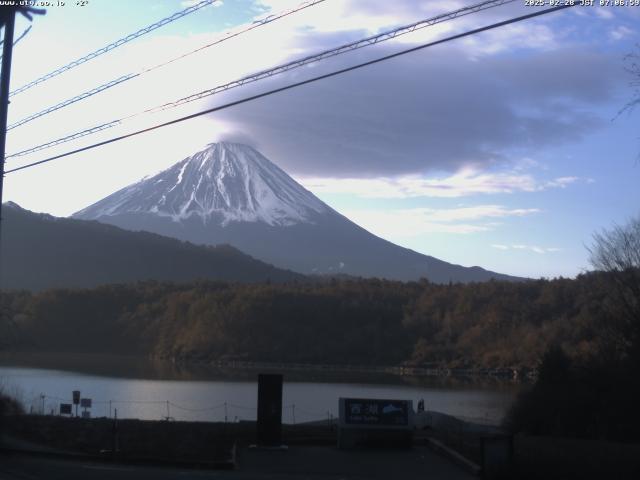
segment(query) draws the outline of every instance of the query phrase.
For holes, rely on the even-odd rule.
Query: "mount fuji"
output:
[[[252,147],[237,143],[221,142],[213,144],[156,175],[126,187],[74,214],[75,219],[94,220],[130,230],[142,230],[205,245],[230,244],[260,260],[305,274],[343,274],[404,280],[428,279],[434,282],[465,282],[517,278],[488,271],[479,267],[465,267],[453,264],[395,245],[368,232],[334,210],[296,182],[281,169]]]

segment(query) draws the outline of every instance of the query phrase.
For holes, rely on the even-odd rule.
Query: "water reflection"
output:
[[[179,420],[227,421],[256,419],[257,371],[179,365],[169,362],[132,357],[116,357],[100,355],[79,355],[23,354],[0,356],[0,380],[9,393],[15,393],[29,409],[58,412],[59,403],[70,402],[72,389],[80,389],[84,397],[93,398],[92,416],[113,416],[116,409],[120,418],[160,419],[168,416]],[[287,423],[323,420],[337,415],[337,398],[342,397],[393,398],[414,400],[414,406],[419,399],[425,399],[426,408],[472,419],[499,423],[519,388],[515,384],[494,379],[414,377],[379,374],[286,371],[283,397],[283,421]]]

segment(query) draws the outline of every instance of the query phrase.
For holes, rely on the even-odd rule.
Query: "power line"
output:
[[[101,92],[135,77],[135,74],[130,74],[121,77],[88,91],[47,108],[41,111],[28,116],[8,126],[6,130],[11,130],[22,125],[60,109],[82,100]]]
[[[194,12],[220,0],[202,0],[202,1],[185,9],[137,31],[119,39],[106,46],[92,52],[63,66],[44,75],[10,92],[10,97],[25,91],[41,83],[95,58],[114,49],[135,39]]]
[[[32,25],[29,25],[15,41],[14,39],[13,46],[15,46],[19,42],[28,34],[32,27]]]
[[[342,74],[389,60],[398,57],[444,43],[508,25],[575,6],[568,4],[542,10],[489,25],[420,45],[391,54],[315,77],[244,98],[182,117],[100,142],[35,162],[11,169],[6,171],[7,174],[18,171],[102,146],[178,123],[265,97]]]
[[[121,124],[121,120],[114,120],[116,121],[109,122],[83,130],[66,136],[14,154],[6,156],[6,158],[25,155],[49,148],[90,135]]]
[[[170,405],[177,408],[181,410],[192,412],[201,412],[215,410],[219,409],[224,407],[226,405],[224,403],[210,407],[199,408],[195,408],[185,407],[174,403],[169,401]]]
[[[298,68],[313,63],[385,41],[443,22],[506,4],[514,2],[516,0],[489,0],[453,11],[390,30],[350,43],[277,66],[242,78],[183,98],[139,113],[150,113],[176,107],[188,103],[234,88]],[[130,118],[126,117],[122,120]]]
[[[453,11],[390,30],[350,43],[277,66],[206,90],[169,103],[147,109],[110,122],[108,127],[102,128],[98,131],[119,125],[125,121],[144,114],[162,111],[182,105],[238,87],[251,83],[316,62],[398,37],[426,27],[495,7],[514,2],[516,0],[489,0]],[[10,158],[27,155],[72,140],[95,133],[94,128],[90,128],[76,134],[55,140],[8,155],[6,158]]]
[[[228,31],[212,42],[180,55],[171,59],[147,68],[142,69],[136,73],[132,73],[111,81],[56,104],[22,119],[8,126],[8,130],[18,127],[31,121],[65,107],[111,88],[122,83],[178,61],[212,46],[216,45],[259,27],[263,26],[297,12],[325,1],[326,0],[308,0],[293,8],[269,16],[263,19],[254,21],[253,23],[240,29]]]
[[[18,38],[13,41],[13,46],[16,46],[19,41],[21,40],[28,34],[32,27],[32,25],[29,25],[18,37]],[[0,45],[4,44],[4,39],[0,39]],[[0,53],[0,60],[2,59],[2,55]]]
[[[305,9],[316,5],[326,0],[308,0],[293,8],[281,11],[275,14],[271,14],[261,19],[256,20],[249,25],[238,29],[225,32],[222,36],[207,44],[167,61],[142,70],[140,74],[149,72],[165,66],[194,54],[198,52],[255,29]]]

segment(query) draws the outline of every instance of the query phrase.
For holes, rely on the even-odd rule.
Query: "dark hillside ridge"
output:
[[[50,215],[34,213],[10,202],[3,205],[2,234],[2,288],[7,289],[19,289],[38,290],[59,287],[89,288],[104,284],[133,282],[147,280],[182,282],[200,279],[236,282],[283,282],[304,280],[305,276],[289,271],[280,269],[255,259],[228,245],[210,246],[197,246],[190,243],[152,233],[127,231],[117,227],[96,222],[54,217]]]

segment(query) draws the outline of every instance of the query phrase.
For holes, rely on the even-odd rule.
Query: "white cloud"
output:
[[[579,177],[570,176],[560,177],[546,181],[536,180],[532,175],[516,172],[484,173],[472,168],[465,168],[448,177],[436,178],[427,178],[417,175],[410,175],[391,178],[383,177],[369,179],[355,178],[302,178],[298,179],[305,187],[316,193],[348,193],[364,198],[395,198],[430,197],[453,198],[481,194],[492,194],[522,192],[532,192],[544,190],[551,188],[563,188],[579,180]]]
[[[529,157],[525,157],[514,162],[513,171],[518,172],[528,170],[534,168],[544,169],[548,169],[547,166]]]
[[[535,253],[542,254],[558,252],[563,250],[557,247],[541,247],[537,245],[517,244],[508,245],[500,244],[492,244],[491,247],[501,250],[522,250],[531,251]]]
[[[531,48],[537,50],[552,50],[559,46],[557,35],[550,27],[540,24],[518,24],[516,25],[510,25],[494,30],[483,36],[471,36],[464,39],[463,44],[475,55],[481,54],[488,55],[497,54],[514,48],[514,42],[520,39],[518,44],[520,48]],[[526,42],[521,40],[526,38]]]
[[[550,188],[565,188],[569,185],[581,179],[579,177],[571,176],[567,176],[565,177],[559,177],[549,181],[543,183],[538,189],[540,190]]]
[[[109,122],[183,97],[240,78],[248,73],[282,63],[295,52],[290,47],[292,31],[279,29],[275,22],[244,34],[148,73],[143,77],[120,84],[99,94],[38,119],[9,133],[9,154],[34,145],[33,132],[39,132],[38,140],[43,143],[89,127]],[[68,99],[79,93],[125,75],[139,72],[226,37],[226,31],[221,30],[209,33],[158,35],[143,38],[125,45],[110,55],[103,56],[74,70],[73,74],[59,75],[46,84],[48,88],[34,88],[14,102],[9,113],[9,124],[50,106]],[[38,62],[26,62],[13,69],[12,86],[18,87],[42,75],[49,67]],[[190,112],[202,106],[200,102],[168,114],[144,115],[124,123],[127,131],[157,123],[166,118],[173,118],[186,111]],[[86,53],[86,50],[73,51],[60,45],[49,57],[59,57],[52,61],[51,68],[55,68]],[[25,48],[24,57],[29,59],[38,46],[26,42],[20,46]],[[149,88],[148,85],[161,85],[161,88]],[[220,6],[224,3],[219,1],[212,6]],[[213,140],[211,131],[207,140]],[[115,135],[116,129],[107,132]]]
[[[418,209],[426,216],[428,216],[430,220],[440,222],[453,222],[463,220],[473,220],[490,217],[493,218],[511,216],[524,216],[541,211],[535,208],[523,209],[507,209],[506,207],[498,205],[480,205],[471,207],[462,207],[450,209],[436,209],[424,208]]]
[[[145,109],[237,78],[247,73],[266,68],[325,47],[338,44],[384,29],[461,7],[461,1],[424,1],[372,2],[368,0],[332,0],[282,19],[127,83],[118,86],[10,132],[8,147],[10,153]],[[59,214],[73,211],[148,173],[166,167],[205,142],[214,140],[215,135],[225,127],[224,118],[217,117],[192,121],[177,129],[179,136],[162,129],[158,135],[149,134],[55,164],[48,177],[41,174],[15,176],[7,191],[21,204],[30,199],[29,206]],[[47,88],[35,88],[12,103],[9,115],[13,121],[121,75],[139,71],[141,66],[150,66],[213,41],[221,32],[188,34],[189,18],[184,20],[184,34],[160,31],[152,36],[139,39],[47,83]],[[452,198],[483,193],[506,193],[563,187],[572,181],[545,184],[522,172],[486,173],[467,169],[442,178],[425,178],[418,176],[360,179],[311,178],[303,183],[315,191],[342,191],[365,197],[400,198],[427,196]],[[104,44],[100,36],[84,32],[77,33],[96,44],[80,44],[62,33],[47,37],[51,55],[40,56],[42,40],[36,30],[20,44],[21,51],[12,70],[12,85],[17,87]],[[147,117],[73,144],[80,146],[188,113],[210,104],[209,100],[183,109]],[[509,10],[495,9],[422,30],[418,35],[431,36],[449,31],[459,31],[478,21],[489,23],[499,16],[508,15]],[[74,195],[55,196],[47,186],[78,178],[95,178],[92,186],[75,187]],[[404,104],[392,98],[401,108],[383,122],[389,137],[393,139],[406,129],[401,122]],[[305,130],[317,137],[329,138],[337,150],[345,149],[334,137],[316,132],[324,125],[306,112],[311,120]],[[526,31],[506,29],[496,33],[492,40],[514,45],[513,37],[525,35]],[[262,4],[275,12],[298,5],[300,0],[263,0]],[[491,117],[491,130],[501,131],[495,116],[502,118],[504,126],[514,124],[513,118],[500,108],[495,115],[482,115],[483,120]],[[36,156],[10,159],[11,167],[54,153],[66,151],[71,144],[66,144],[55,150],[49,150]],[[449,145],[434,121],[428,130],[449,149]],[[478,137],[492,146],[513,135],[491,139],[482,131]],[[422,100],[436,118],[440,108],[432,98]],[[378,117],[377,112],[369,113],[347,106],[367,119],[364,126]],[[281,163],[287,158],[296,158],[296,152],[286,151],[287,155],[273,155],[274,161]],[[539,38],[549,34],[542,24],[532,23]],[[343,152],[336,162],[346,164],[351,152]],[[352,143],[359,148],[369,145],[353,135]],[[345,89],[351,98],[364,90],[361,85],[350,91]],[[41,178],[43,188],[32,188],[36,177]],[[443,101],[441,106],[447,113],[452,111],[448,101]],[[251,104],[251,112],[254,116],[262,103]],[[411,102],[423,113],[423,105],[411,98]],[[113,168],[104,168],[96,179],[96,169],[108,164]],[[417,41],[418,37],[407,36],[402,42]],[[304,149],[311,158],[315,145]],[[418,76],[421,91],[427,79]],[[55,15],[62,13],[52,11],[50,20],[56,25]],[[415,59],[407,59],[407,64],[423,64]],[[408,77],[396,65],[398,77]],[[483,224],[463,228],[493,228]],[[406,115],[412,125],[423,124]],[[248,128],[248,133],[261,140],[257,133]],[[460,117],[472,117],[472,109]],[[370,145],[372,151],[380,151],[377,145]],[[284,111],[282,98],[275,97]],[[38,63],[24,60],[39,57]],[[433,62],[438,49],[429,56]],[[450,58],[448,53],[440,52],[443,58]],[[442,155],[458,159],[462,155]],[[77,25],[92,25],[79,20]],[[87,190],[81,196],[78,188]]]
[[[499,224],[487,220],[496,218],[519,217],[539,213],[538,209],[533,208],[523,209],[510,209],[500,205],[477,205],[479,206],[445,209],[423,208],[376,210],[348,210],[341,212],[362,227],[383,238],[392,239],[414,237],[431,233],[468,234],[492,230]]]
[[[607,20],[615,18],[613,13],[610,9],[606,8],[597,8],[595,9],[594,10],[596,15],[601,18]]]
[[[635,33],[635,31],[627,27],[623,26],[618,26],[617,28],[613,29],[610,33],[610,37],[614,40],[620,40]]]
[[[329,33],[363,31],[369,36],[397,26],[412,24],[419,20],[425,20],[466,7],[477,2],[450,0],[443,1],[425,0],[396,0],[392,2],[365,0],[333,0],[323,3],[314,9],[292,17],[286,21],[287,27],[294,29],[311,28],[314,33]],[[474,58],[481,55],[491,55],[515,48],[528,48],[536,50],[548,50],[556,48],[561,45],[562,31],[551,28],[539,21],[531,21],[523,24],[505,26],[501,28],[487,32],[480,38],[469,37],[462,40],[467,56]],[[402,43],[424,43],[503,20],[529,12],[525,7],[518,5],[508,5],[498,8],[492,8],[469,15],[458,16],[455,20],[447,21],[416,30],[409,34],[397,37],[393,42]],[[299,0],[259,0],[254,5],[273,12],[293,7],[299,4]]]

